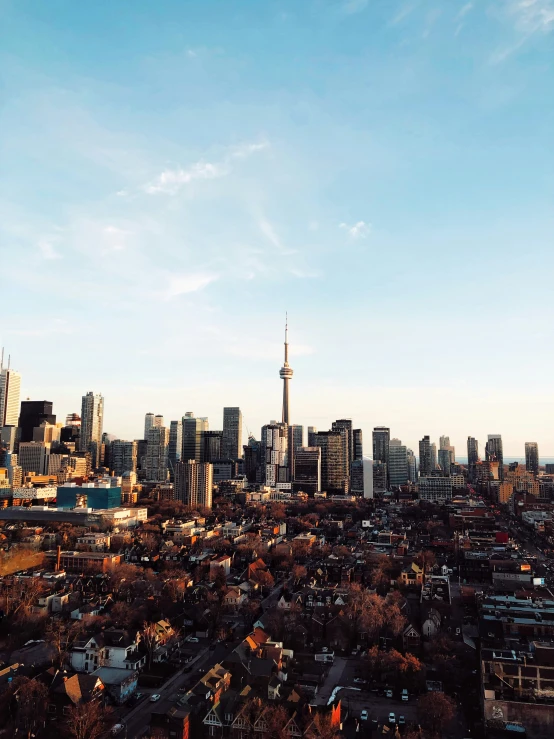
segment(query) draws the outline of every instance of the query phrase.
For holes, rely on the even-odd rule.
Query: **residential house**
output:
[[[92,637],[76,642],[70,654],[70,662],[73,669],[79,672],[91,673],[100,667],[109,667],[137,671],[143,667],[146,661],[146,656],[138,651],[139,642],[136,633],[133,635],[123,630],[115,629],[108,629]]]

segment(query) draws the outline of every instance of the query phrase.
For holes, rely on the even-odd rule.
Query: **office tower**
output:
[[[399,439],[391,439],[389,446],[389,458],[388,477],[390,486],[398,486],[405,485],[408,481],[408,467],[407,448],[403,445]]]
[[[261,443],[251,435],[248,437],[248,444],[243,447],[244,457],[244,473],[249,483],[253,483],[261,481]]]
[[[168,458],[169,430],[165,427],[152,426],[148,432],[145,467],[145,474],[147,481],[166,482],[168,475]]]
[[[0,428],[0,446],[10,452],[14,451],[17,440],[17,436],[18,428],[15,426],[5,426]]]
[[[538,442],[525,442],[525,450],[526,470],[534,474],[538,474],[539,468],[539,457]]]
[[[468,436],[467,443],[468,474],[471,480],[474,480],[476,475],[476,467],[479,461],[478,442],[474,437]]]
[[[374,463],[382,463],[386,465],[385,470],[388,478],[390,434],[390,429],[386,427],[374,427],[372,436],[373,448],[373,459]]]
[[[345,455],[345,446],[343,433],[340,431],[329,431],[325,432],[318,432],[315,436],[315,446],[321,447],[321,482],[322,490],[326,492],[330,495],[342,495],[347,494],[349,490],[348,467],[348,461]]]
[[[98,467],[100,460],[103,424],[104,404],[104,400],[101,394],[95,394],[89,391],[82,399],[81,423],[80,446],[80,451],[89,451],[92,456],[92,463],[93,467]]]
[[[444,448],[438,450],[438,464],[441,470],[445,476],[450,476],[451,472],[451,452],[448,448]]]
[[[296,450],[303,446],[303,426],[294,424],[288,426],[287,437],[287,459],[286,463],[289,469],[289,480],[293,482],[294,478],[295,458]]]
[[[364,496],[364,467],[363,460],[354,459],[350,464],[350,494],[358,496]]]
[[[333,422],[331,430],[334,431],[341,431],[345,437],[345,446],[346,456],[349,463],[354,459],[354,444],[352,420],[350,419],[340,419]]]
[[[383,462],[372,462],[372,478],[373,494],[384,494],[387,490],[387,465]]]
[[[223,423],[222,442],[221,457],[228,459],[238,459],[241,457],[242,445],[242,413],[239,407],[225,407],[223,410]]]
[[[194,460],[199,463],[202,462],[202,433],[209,430],[208,418],[195,418],[193,412],[187,412],[182,419],[182,448],[181,461],[185,462],[190,460]]]
[[[307,447],[311,447],[315,446],[314,442],[315,436],[317,433],[317,427],[313,426],[308,426],[307,433]]]
[[[432,446],[430,441],[430,437],[426,434],[419,442],[419,473],[421,477],[425,477],[430,474],[434,469],[432,455]]]
[[[486,461],[498,461],[499,479],[503,481],[503,448],[501,435],[497,434],[488,435],[487,442],[485,448]]]
[[[293,488],[294,491],[301,491],[311,495],[321,490],[321,447],[304,447],[300,446],[295,451],[295,462]]]
[[[373,498],[373,461],[367,457],[363,457],[362,461],[363,465],[363,486],[364,490],[363,495],[364,499],[369,499]]]
[[[148,438],[148,433],[151,428],[157,427],[159,428],[164,426],[164,419],[163,415],[156,415],[152,413],[148,413],[145,415],[144,434],[144,439],[147,440]]]
[[[431,468],[432,470],[436,470],[438,466],[437,448],[435,443],[431,443],[430,447],[431,459]]]
[[[361,429],[353,429],[354,460],[363,460],[363,437]]]
[[[187,460],[189,461],[177,463],[175,470],[174,497],[190,507],[203,507],[211,509],[212,505],[213,477],[213,465],[209,463],[198,463],[194,460]]]
[[[439,439],[439,449],[449,449],[450,447],[450,440],[448,436],[440,436]]]
[[[174,473],[176,464],[181,460],[182,448],[182,421],[171,421],[170,423],[168,453],[168,463],[170,475],[170,479],[174,481]]]
[[[288,428],[286,424],[273,422],[262,427],[261,452],[261,461],[263,468],[263,480],[266,485],[273,487],[278,483],[287,481],[288,473],[288,469],[286,466],[288,437]]]
[[[216,460],[226,459],[223,454],[223,431],[215,430],[207,430],[201,432],[201,453],[200,462],[212,463]],[[236,455],[229,459],[238,459]]]
[[[450,438],[447,436],[440,436],[439,443],[439,452],[442,450],[448,450],[450,453],[450,463],[451,465],[455,463],[455,447],[450,444]],[[446,457],[447,456],[443,455],[443,460],[446,465]],[[439,464],[442,470],[442,466],[439,459]]]
[[[45,422],[41,422],[40,426],[33,428],[33,441],[38,442],[42,442],[50,444],[55,444],[60,442],[61,429],[59,426]]]
[[[110,466],[115,476],[121,476],[128,472],[136,473],[137,467],[137,441],[114,440],[111,444],[110,448],[111,464]]]
[[[0,427],[9,426],[17,426],[20,409],[21,374],[11,369],[8,362],[8,367],[3,367],[3,349],[0,361]]]
[[[283,366],[280,370],[280,376],[283,381],[283,396],[282,423],[289,425],[290,420],[289,417],[289,381],[293,376],[293,372],[288,363],[288,321],[286,321],[285,332],[284,355],[284,362]]]
[[[52,424],[56,424],[56,417],[53,413],[53,404],[49,401],[35,401],[25,400],[21,402],[21,408],[19,417],[20,439],[21,442],[29,442],[33,440],[33,432],[34,428],[39,427],[43,421]]]
[[[48,459],[50,451],[50,447],[44,443],[38,442],[24,442],[19,444],[18,462],[24,473],[34,473],[38,475],[46,474],[48,467]]]
[[[407,449],[408,480],[413,483],[417,482],[418,477],[417,470],[417,461],[415,455],[411,449]]]

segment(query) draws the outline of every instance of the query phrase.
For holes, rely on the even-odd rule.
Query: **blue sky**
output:
[[[258,436],[261,424],[280,416],[282,336],[285,309],[290,316],[293,421],[326,429],[335,417],[353,417],[369,436],[373,425],[386,424],[411,447],[424,434],[449,434],[461,453],[468,434],[503,433],[508,454],[522,454],[524,440],[538,440],[542,454],[553,454],[552,297],[554,202],[554,0],[142,0],[82,2],[1,0],[0,50],[3,104],[0,110],[0,241],[4,311],[0,337],[23,376],[24,396],[53,399],[60,417],[79,408],[81,394],[92,389],[106,397],[106,430],[123,437],[138,437],[147,410],[175,419],[190,409],[220,428],[222,405],[241,405],[248,428]]]

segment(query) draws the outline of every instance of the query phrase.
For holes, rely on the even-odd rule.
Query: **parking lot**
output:
[[[339,696],[344,704],[352,715],[359,718],[362,710],[367,710],[369,715],[369,720],[375,719],[382,723],[386,723],[390,712],[395,713],[396,719],[400,716],[404,716],[407,723],[417,723],[417,711],[415,701],[403,702],[397,699],[389,699],[375,695],[375,694],[365,689],[359,690],[352,688],[345,688],[339,692]]]

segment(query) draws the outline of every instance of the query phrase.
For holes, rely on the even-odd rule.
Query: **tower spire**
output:
[[[283,397],[282,422],[288,425],[289,423],[289,381],[293,375],[293,371],[290,367],[288,361],[288,313],[286,313],[285,333],[284,354],[284,364],[280,371],[280,376],[283,381]]]

